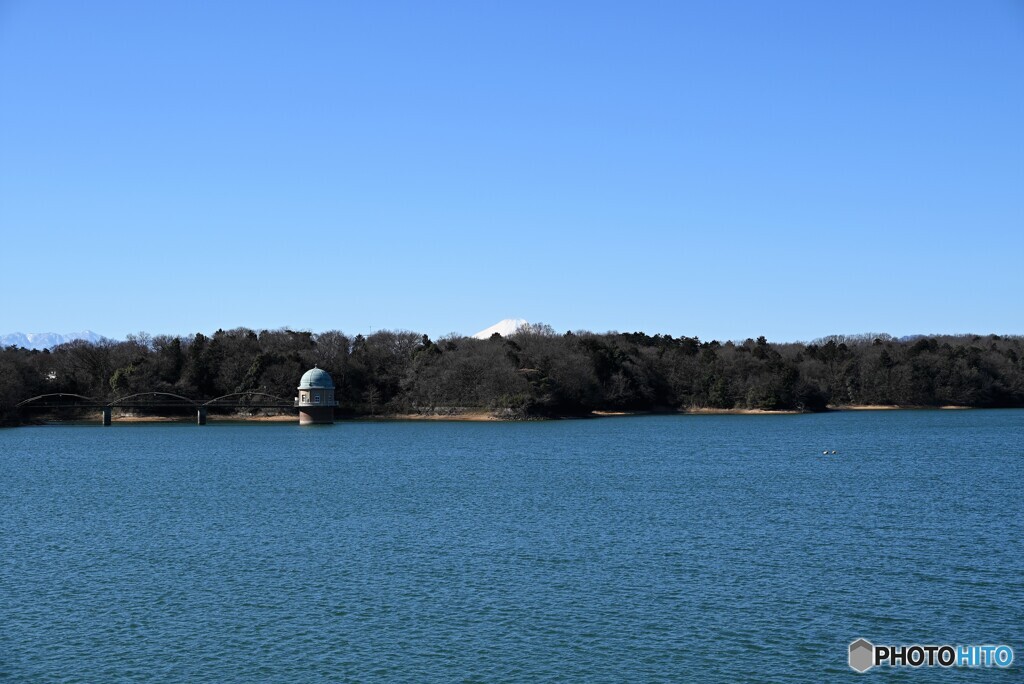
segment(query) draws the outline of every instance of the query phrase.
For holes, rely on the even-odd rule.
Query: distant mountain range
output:
[[[92,331],[86,330],[81,332],[57,333],[50,332],[42,333],[27,333],[17,332],[0,335],[0,349],[12,346],[36,350],[51,349],[62,344],[78,340],[83,340],[90,343],[97,343],[107,338]],[[500,333],[504,338],[514,334],[521,328],[530,324],[524,319],[505,319],[472,336],[478,339],[488,339],[495,333]]]
[[[61,344],[77,340],[84,340],[91,343],[97,343],[105,338],[94,332],[86,330],[86,331],[61,334],[57,333],[26,333],[16,332],[0,336],[0,348],[4,347],[13,346],[39,350],[50,349]]]
[[[97,343],[108,338],[89,330],[79,332],[59,333],[25,333],[17,332],[0,335],[0,349],[12,346],[36,350],[51,349],[59,345],[78,340],[83,340],[90,343]],[[489,339],[494,333],[498,333],[504,337],[508,337],[515,334],[519,329],[531,325],[524,319],[505,319],[471,336],[477,339]],[[896,338],[886,337],[904,343],[915,341],[926,336],[919,334],[913,334]],[[822,343],[825,338],[814,343]]]

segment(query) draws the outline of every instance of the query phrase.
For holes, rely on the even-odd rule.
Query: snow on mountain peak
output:
[[[498,333],[503,337],[507,337],[514,334],[521,328],[530,325],[525,319],[505,319],[471,336],[477,339],[489,339],[494,333]]]
[[[79,332],[72,332],[63,334],[57,333],[25,333],[17,332],[4,335],[0,335],[0,347],[13,346],[39,350],[47,349],[76,340],[83,340],[91,343],[95,343],[105,339],[100,335],[92,331],[86,330]]]

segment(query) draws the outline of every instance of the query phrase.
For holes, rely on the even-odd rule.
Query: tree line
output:
[[[11,346],[0,350],[0,418],[9,423],[18,419],[14,404],[28,397],[54,392],[74,393],[107,400],[138,392],[163,391],[202,401],[235,392],[258,391],[291,399],[302,372],[316,365],[332,373],[340,415],[442,413],[464,409],[484,409],[510,418],[577,416],[595,411],[672,411],[696,408],[822,411],[833,405],[873,405],[1003,407],[1024,407],[1024,336],[944,335],[897,339],[885,334],[828,337],[809,343],[770,343],[763,337],[741,341],[703,341],[695,337],[625,333],[556,332],[548,325],[532,325],[507,338],[497,334],[484,341],[452,334],[437,340],[409,331],[379,331],[367,336],[287,330],[219,330],[211,336],[130,335],[126,341],[72,342],[44,352]]]

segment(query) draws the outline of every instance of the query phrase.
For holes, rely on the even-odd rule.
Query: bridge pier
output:
[[[108,406],[102,407],[102,426],[110,426],[112,422],[112,407]]]
[[[197,425],[203,426],[207,424],[207,407],[199,407],[197,410]]]

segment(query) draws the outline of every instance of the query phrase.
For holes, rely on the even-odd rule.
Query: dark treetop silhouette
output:
[[[883,334],[829,337],[810,343],[770,343],[763,337],[733,343],[639,333],[556,333],[547,325],[532,325],[512,337],[481,340],[452,335],[436,341],[408,331],[380,331],[368,336],[277,330],[255,331],[243,328],[190,337],[135,335],[122,342],[71,342],[43,352],[10,347],[0,350],[0,417],[9,423],[17,420],[16,404],[27,398],[48,393],[73,393],[108,401],[134,393],[167,392],[202,402],[233,393],[259,392],[291,399],[297,378],[316,364],[334,376],[339,415],[444,412],[454,407],[492,410],[508,417],[584,415],[594,410],[674,410],[691,408],[824,410],[829,405],[875,405],[1005,407],[1024,407],[1024,338],[1017,336],[933,336],[898,340]]]

